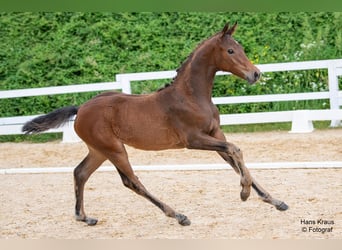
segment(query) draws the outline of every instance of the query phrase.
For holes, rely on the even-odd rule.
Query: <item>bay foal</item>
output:
[[[89,225],[95,225],[97,220],[86,215],[84,210],[83,197],[85,183],[93,172],[107,159],[111,161],[120,175],[124,185],[150,201],[158,207],[168,216],[176,219],[180,225],[190,225],[190,220],[184,215],[177,212],[169,206],[149,193],[134,173],[128,159],[124,144],[145,150],[158,150],[183,148],[216,151],[240,176],[241,189],[240,197],[244,201],[249,197],[251,188],[254,188],[262,200],[273,205],[280,210],[285,210],[289,207],[283,202],[273,198],[251,176],[245,165],[241,150],[233,144],[227,141],[220,128],[219,113],[211,98],[214,78],[217,71],[228,71],[252,84],[260,78],[260,71],[247,58],[242,47],[234,40],[232,36],[237,26],[236,22],[233,26],[225,25],[221,31],[199,44],[177,71],[177,75],[167,87],[153,93],[145,95],[131,95],[115,92],[106,92],[95,97],[79,107],[70,106],[56,110],[46,115],[41,116],[24,125],[23,130],[27,133],[36,133],[59,126],[77,114],[75,122],[75,130],[80,138],[85,142],[89,150],[88,154],[74,170],[74,178],[76,202],[75,210],[76,220],[85,222]]]

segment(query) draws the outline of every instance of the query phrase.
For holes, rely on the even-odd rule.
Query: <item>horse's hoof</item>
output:
[[[242,201],[246,201],[250,195],[250,190],[246,190],[242,189],[242,191],[240,193],[240,197]]]
[[[187,218],[188,217],[182,214],[176,214],[176,218],[179,224],[183,226],[189,226],[191,223],[191,221]]]
[[[98,221],[99,220],[92,218],[86,218],[85,221],[87,225],[92,226],[96,225]]]
[[[281,211],[285,211],[289,208],[288,205],[283,202],[282,202],[278,205],[276,205],[276,209],[280,210]]]

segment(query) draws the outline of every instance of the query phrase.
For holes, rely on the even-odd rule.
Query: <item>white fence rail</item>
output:
[[[250,169],[317,169],[328,168],[333,169],[342,168],[342,161],[324,161],[322,162],[274,162],[250,163],[246,163],[246,166]],[[213,164],[188,164],[166,165],[133,165],[132,168],[135,171],[189,171],[212,170],[234,170],[226,164]],[[8,168],[0,169],[0,174],[31,174],[54,173],[73,173],[75,166],[71,166],[69,167],[45,167],[23,168]],[[107,172],[112,172],[116,169],[113,166],[102,166],[96,171]]]
[[[236,114],[224,114],[220,115],[221,121],[221,125],[246,124],[278,122],[292,122],[292,127],[291,132],[298,133],[310,132],[314,129],[311,121],[320,120],[331,120],[331,126],[335,127],[339,125],[342,118],[342,111],[339,106],[342,106],[342,92],[339,88],[338,81],[338,77],[342,75],[342,59],[326,60],[283,63],[256,65],[263,72],[270,72],[324,69],[328,69],[328,81],[329,91],[305,93],[262,95],[225,97],[216,97],[212,99],[215,104],[229,104],[288,101],[329,99],[331,109],[323,110],[295,110],[289,111],[267,112]],[[120,74],[116,75],[116,82],[71,85],[67,86],[37,88],[0,91],[0,99],[33,96],[49,95],[98,91],[120,89],[125,93],[131,93],[131,82],[136,81],[163,79],[171,79],[176,75],[176,71],[161,71],[155,72]],[[0,118],[0,135],[11,134],[22,134],[21,130],[23,123],[37,116],[21,116],[19,117],[12,117]],[[63,142],[71,142],[79,140],[73,129],[73,121],[62,127],[47,132],[63,132]],[[223,72],[218,72],[217,75],[229,75],[229,73]]]

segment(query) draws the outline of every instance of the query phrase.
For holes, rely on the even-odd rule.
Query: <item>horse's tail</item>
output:
[[[48,130],[48,129],[57,128],[59,127],[68,121],[72,116],[76,115],[78,111],[78,107],[74,106],[67,106],[69,107],[64,107],[53,111],[45,115],[40,116],[33,119],[33,120],[29,121],[23,126],[22,131],[26,133],[24,134],[39,133]]]

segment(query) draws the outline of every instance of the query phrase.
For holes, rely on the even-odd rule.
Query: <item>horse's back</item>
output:
[[[79,109],[75,123],[75,129],[77,133],[84,141],[95,140],[113,140],[118,139],[123,143],[138,148],[146,150],[158,150],[170,148],[178,148],[183,147],[179,140],[178,136],[170,125],[169,118],[167,114],[158,102],[155,94],[141,95],[132,95],[116,92],[105,92],[95,97],[84,104]]]

